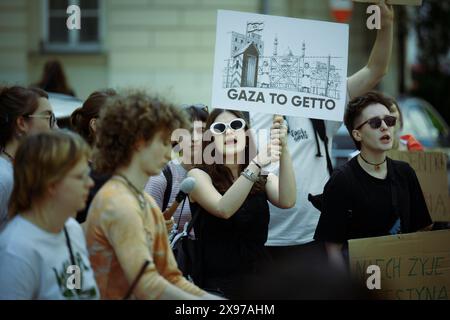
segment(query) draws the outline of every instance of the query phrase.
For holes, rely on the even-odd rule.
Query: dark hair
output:
[[[399,105],[395,99],[391,97],[387,96],[387,99],[390,103],[391,110],[389,111],[393,112],[392,107],[394,105],[398,112],[399,116],[398,120],[400,124],[400,130],[403,129],[403,117],[401,109]]]
[[[98,119],[94,153],[95,169],[103,173],[112,173],[119,167],[128,165],[132,159],[136,144],[139,140],[151,141],[156,133],[163,130],[169,137],[172,131],[178,128],[189,128],[186,112],[172,105],[151,97],[142,91],[132,91],[127,94],[119,94],[108,99],[100,112],[100,118]]]
[[[33,203],[41,200],[47,196],[48,189],[51,184],[61,181],[72,168],[83,158],[87,160],[90,156],[90,148],[86,142],[76,133],[66,130],[52,130],[51,132],[47,132],[31,135],[25,138],[19,147],[16,153],[14,163],[14,184],[9,207],[9,216],[11,218],[22,211],[30,209]]]
[[[361,148],[361,143],[357,141],[353,138],[352,132],[355,126],[355,121],[361,114],[364,109],[370,105],[378,103],[384,105],[390,112],[392,103],[383,94],[374,91],[370,91],[365,94],[355,98],[351,100],[348,104],[344,117],[344,123],[358,150],[362,149]]]
[[[208,117],[208,108],[206,105],[200,104],[197,104],[193,105],[182,105],[182,109],[183,107],[189,115],[190,117],[191,122],[195,121],[199,121],[206,122]]]
[[[196,166],[207,173],[211,178],[213,185],[219,192],[223,194],[230,188],[234,181],[232,172],[226,165],[217,163],[211,164],[203,164]],[[209,115],[206,124],[206,130],[209,130],[211,125],[219,115],[225,112],[231,113],[237,117],[244,119],[246,123],[245,130],[249,130],[250,126],[246,118],[242,112],[237,110],[219,109],[214,109]],[[251,135],[246,142],[244,163],[239,165],[238,175],[249,165],[252,158],[256,156],[256,154],[251,154],[251,150],[256,150],[255,142]],[[266,177],[262,177],[252,186],[251,194],[261,192],[265,190]],[[209,144],[215,142],[203,141],[202,155],[205,149]]]
[[[21,116],[32,115],[37,109],[39,104],[38,99],[41,98],[48,98],[47,93],[38,88],[26,88],[19,86],[13,86],[9,87],[0,87],[0,148],[4,148],[9,141],[11,141],[16,133],[17,127],[17,119]]]
[[[74,110],[70,118],[71,128],[78,133],[92,146],[95,138],[94,133],[90,125],[90,121],[95,118],[99,117],[100,110],[104,105],[108,98],[117,95],[116,91],[112,89],[106,89],[92,92],[82,106]]]
[[[63,68],[61,64],[58,60],[50,60],[45,63],[41,80],[36,84],[36,86],[48,92],[60,93],[74,96],[75,95],[72,89],[68,86]]]

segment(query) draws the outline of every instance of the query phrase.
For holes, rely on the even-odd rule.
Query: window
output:
[[[98,52],[101,48],[101,12],[102,0],[44,0],[43,17],[43,49],[46,51],[69,52]],[[79,5],[81,12],[81,30],[75,29],[69,30],[66,25],[67,20],[70,15],[66,11],[69,5]]]

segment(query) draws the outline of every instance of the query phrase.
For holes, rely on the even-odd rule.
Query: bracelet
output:
[[[258,181],[259,177],[259,175],[258,175],[253,172],[248,168],[245,168],[241,173],[240,175],[244,176],[245,178],[254,183]]]

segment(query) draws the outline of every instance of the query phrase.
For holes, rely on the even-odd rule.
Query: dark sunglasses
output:
[[[49,119],[49,126],[50,128],[54,128],[56,124],[56,118],[54,113],[52,112],[48,114],[39,114],[33,115],[35,114],[30,115],[26,115],[25,117],[32,118],[44,118]]]
[[[210,127],[211,132],[214,134],[222,134],[229,128],[234,131],[240,130],[244,128],[246,124],[244,119],[238,118],[237,118],[228,123],[221,122],[217,122],[213,123]]]
[[[371,118],[361,124],[354,129],[358,130],[367,123],[368,124],[369,124],[372,129],[377,129],[381,127],[382,123],[383,120],[388,127],[392,127],[395,126],[397,119],[396,117],[389,115],[387,115],[383,118],[377,117]]]

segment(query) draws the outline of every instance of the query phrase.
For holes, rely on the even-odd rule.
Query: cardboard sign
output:
[[[422,4],[422,0],[386,0],[386,3],[392,5],[408,5],[421,6]],[[379,2],[379,0],[352,0],[355,2],[367,3],[371,3],[378,4]]]
[[[388,156],[392,159],[404,161],[410,164],[410,165],[415,171],[421,186],[427,205],[429,211],[433,221],[450,221],[450,209],[448,205],[448,189],[447,164],[446,155],[440,152],[419,152],[397,151],[389,151]]]
[[[421,232],[409,234],[352,240],[349,241],[350,264],[352,275],[366,284],[372,273],[367,273],[368,266],[375,265],[380,266],[380,289],[373,289],[378,296],[383,299],[408,300],[449,300],[450,294],[450,230],[439,230],[441,231]]]
[[[336,23],[218,10],[213,82],[212,105],[216,108],[235,109],[259,113],[277,114],[342,121],[345,108],[347,90],[346,85],[349,25]]]

